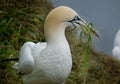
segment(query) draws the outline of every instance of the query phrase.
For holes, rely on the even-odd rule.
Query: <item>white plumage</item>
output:
[[[120,31],[119,29],[115,37],[113,50],[112,51],[113,57],[119,60],[120,60]]]
[[[84,25],[85,24],[77,13],[72,9],[68,7],[64,6],[60,6],[52,10],[48,15],[45,21],[44,30],[45,35],[47,42],[43,43],[39,43],[27,42],[23,45],[20,51],[19,61],[18,66],[17,68],[19,73],[23,74],[22,78],[24,84],[64,84],[65,81],[69,74],[71,70],[72,64],[72,60],[70,48],[65,36],[65,29],[68,27],[72,28],[80,26],[80,24]]]

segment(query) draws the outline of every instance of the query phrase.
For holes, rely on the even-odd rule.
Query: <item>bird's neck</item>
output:
[[[44,32],[45,32],[46,39],[47,41],[47,45],[50,46],[56,46],[57,47],[58,46],[60,48],[64,48],[69,49],[69,45],[66,39],[65,32],[66,26],[63,24],[60,25],[52,26],[47,27]]]

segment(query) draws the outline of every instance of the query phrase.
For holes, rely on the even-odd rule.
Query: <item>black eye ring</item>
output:
[[[71,20],[67,22],[69,22],[78,21],[82,19],[77,16],[77,15]]]
[[[82,20],[76,15],[73,20],[75,21],[78,20]]]

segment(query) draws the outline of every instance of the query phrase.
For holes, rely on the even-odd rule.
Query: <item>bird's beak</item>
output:
[[[71,24],[75,27],[71,30],[76,30],[76,28],[79,28],[74,24],[78,24],[76,25],[80,26],[80,29],[81,27],[83,31],[84,29],[84,32],[88,32],[89,29],[93,34],[99,38],[99,36],[95,30],[93,24],[92,23],[88,23],[81,18],[76,16],[75,17],[75,18],[67,22],[73,23]]]
[[[76,24],[86,26],[87,23],[82,19],[80,19],[80,20],[75,22]]]

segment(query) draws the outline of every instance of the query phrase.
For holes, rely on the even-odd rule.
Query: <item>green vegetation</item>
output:
[[[27,41],[31,41],[36,42],[41,41],[45,41],[45,39],[43,33],[43,26],[44,20],[49,11],[53,8],[51,3],[46,0],[1,0],[0,3],[0,84],[22,84],[21,78],[19,76],[16,71],[12,67],[14,63],[14,62],[9,61],[5,61],[3,62],[4,59],[18,57],[18,52],[23,43]],[[89,37],[84,40],[85,41],[76,39],[76,37],[72,34],[70,30],[66,30],[66,35],[69,41],[69,43],[71,47],[73,59],[73,65],[72,70],[70,75],[66,81],[66,84],[119,84],[120,82],[120,62],[106,55],[99,52],[97,52],[93,49],[92,48],[91,43],[92,39],[90,29],[89,30],[88,28],[87,33],[85,29],[85,33],[89,36],[86,37]],[[81,32],[81,40],[83,34]],[[90,26],[88,23],[88,27]]]

